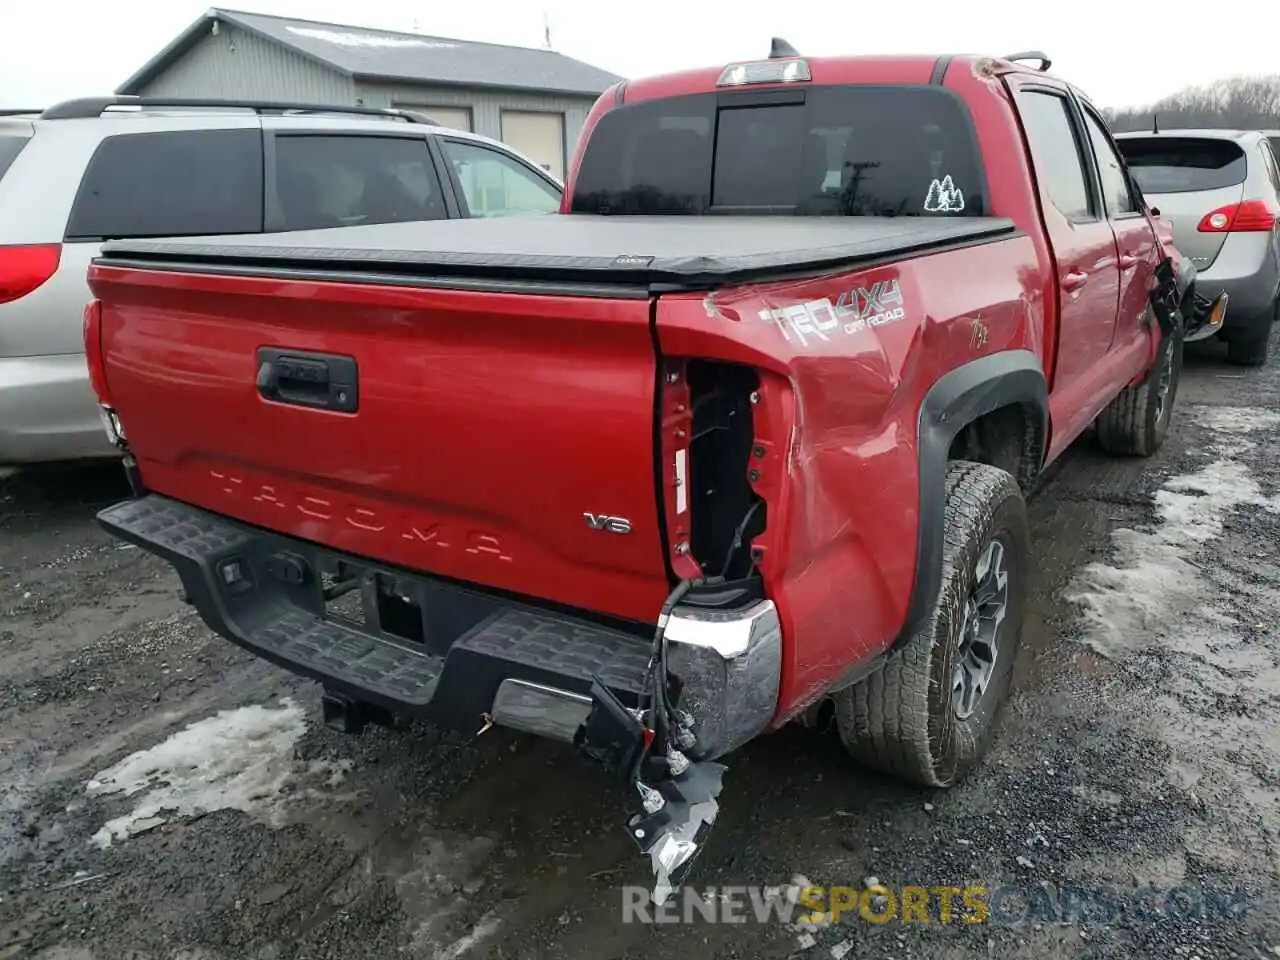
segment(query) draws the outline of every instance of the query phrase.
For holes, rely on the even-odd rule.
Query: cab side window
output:
[[[1098,165],[1100,182],[1107,213],[1111,218],[1139,212],[1139,206],[1126,175],[1123,161],[1111,142],[1101,123],[1088,109],[1084,113],[1086,127],[1088,131]]]

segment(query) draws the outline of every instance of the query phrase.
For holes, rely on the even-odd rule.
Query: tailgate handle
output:
[[[278,403],[350,413],[356,412],[358,405],[357,363],[353,357],[273,348],[260,348],[257,353],[257,390],[264,399]]]

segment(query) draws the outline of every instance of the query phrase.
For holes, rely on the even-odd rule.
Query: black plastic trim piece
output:
[[[905,621],[890,650],[896,650],[906,643],[934,610],[941,582],[944,535],[945,480],[951,443],[964,427],[986,414],[1014,404],[1029,408],[1038,419],[1038,471],[1042,469],[1048,432],[1048,387],[1038,357],[1028,350],[1011,350],[972,361],[944,375],[928,390],[920,409],[918,427],[919,473],[919,502],[916,575]]]
[[[665,364],[657,324],[657,297],[652,297],[649,306],[649,332],[654,358],[654,381],[652,441],[652,465],[654,492],[657,509],[657,525],[664,569],[670,588],[674,588],[678,582],[671,557],[672,544],[665,506],[666,500],[664,479],[665,461],[663,454],[663,430],[664,412],[663,407],[665,383]]]
[[[140,468],[135,457],[130,453],[126,452],[122,459],[122,465],[134,497],[139,498],[145,496],[148,492],[143,481]]]
[[[717,106],[721,109],[747,108],[754,107],[805,105],[807,101],[807,91],[803,88],[770,89],[720,92],[717,96]]]
[[[1178,299],[1180,303],[1187,291],[1193,284],[1198,274],[1198,271],[1193,261],[1187,255],[1180,255],[1179,268],[1176,282]]]
[[[440,136],[433,135],[425,138],[427,147],[442,193],[446,209],[447,219],[457,219],[464,216],[466,210],[464,193],[454,165],[449,161],[443,149]]]
[[[421,274],[323,269],[309,263],[272,263],[268,265],[247,265],[215,260],[168,260],[116,255],[108,259],[94,258],[93,263],[100,266],[163,272],[332,283],[344,283],[538,295],[558,295],[613,299],[645,299],[663,294],[705,290],[728,285],[729,281],[654,282],[647,284],[612,283],[594,278],[578,280],[501,279],[478,276],[439,276],[426,273]],[[848,263],[847,269],[869,270],[881,265],[1021,238],[1027,235],[1019,229],[1006,233],[962,239],[912,251],[894,251]],[[829,274],[830,267],[761,272],[753,282],[799,280]]]
[[[946,74],[953,59],[952,55],[941,55],[935,62],[931,73],[929,82],[933,85],[943,85],[944,83]]]
[[[413,111],[367,107],[284,102],[205,98],[177,98],[119,95],[111,96],[78,98],[59,103],[38,112],[41,120],[97,118],[112,107],[244,109],[252,110],[259,115],[286,114],[290,113],[351,115],[402,121],[431,126],[440,126],[436,121]]]
[[[1042,52],[1037,50],[1031,51],[1023,51],[1007,55],[1001,58],[1012,63],[1016,63],[1028,60],[1033,60],[1037,61],[1041,64],[1036,68],[1038,72],[1046,72],[1052,67],[1052,62],[1048,56]]]
[[[738,580],[730,580],[716,584],[704,584],[693,587],[681,598],[681,605],[713,609],[734,609],[747,606],[751,603],[765,599],[763,582],[758,575]]]
[[[855,218],[809,218],[763,217],[737,223],[733,217],[682,218],[682,223],[657,223],[671,218],[628,219],[578,215],[554,217],[451,221],[448,234],[434,232],[442,221],[362,227],[397,239],[403,246],[334,248],[307,245],[309,236],[275,246],[242,238],[229,242],[125,240],[108,242],[92,264],[170,270],[184,266],[194,271],[216,274],[252,270],[274,277],[304,271],[327,279],[337,274],[404,276],[429,286],[443,279],[649,286],[666,283],[692,290],[763,281],[781,276],[859,268],[882,258],[896,259],[1022,236],[1013,222],[1003,218],[890,218],[872,223]],[[379,233],[362,235],[366,242]]]
[[[395,712],[468,728],[489,708],[502,680],[516,678],[585,694],[597,675],[631,702],[642,686],[653,627],[515,599],[421,573],[403,572],[375,561],[364,561],[299,539],[263,530],[152,493],[99,511],[97,521],[107,532],[167,560],[179,575],[186,597],[212,631],[270,662],[322,683],[330,691]],[[422,639],[392,629],[380,612],[359,625],[327,610],[322,574],[346,569],[366,587],[384,576],[412,595],[421,615]]]
[[[973,238],[965,238],[952,242],[941,243],[930,248],[910,251],[896,251],[860,260],[847,266],[848,271],[865,271],[889,264],[899,264],[916,258],[999,243],[1027,236],[1022,230],[1015,230],[1009,233]],[[774,272],[751,282],[774,282],[797,281],[826,276],[833,271],[829,268],[811,268]],[[717,284],[695,283],[654,283],[649,286],[650,294],[675,293],[713,289],[717,286],[728,286],[728,281]]]
[[[791,44],[784,39],[779,37],[772,37],[769,58],[770,59],[783,59],[798,58],[802,56]]]
[[[359,284],[537,295],[643,300],[649,298],[651,292],[645,287],[582,282],[443,277],[427,275],[411,276],[352,271],[319,271],[312,268],[276,265],[261,267],[194,262],[159,262],[142,259],[121,258],[100,263],[105,266],[161,272],[346,284]]]

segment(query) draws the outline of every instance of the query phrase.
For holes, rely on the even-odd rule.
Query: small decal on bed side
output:
[[[929,188],[924,204],[924,211],[934,213],[956,213],[963,212],[965,208],[965,202],[963,192],[955,185],[951,176],[947,175],[940,180],[934,179]]]
[[[972,349],[976,351],[982,349],[987,345],[989,338],[989,332],[986,324],[980,314],[970,320],[970,345]]]
[[[654,261],[654,256],[630,255],[622,255],[615,258],[614,265],[618,267],[647,267]]]

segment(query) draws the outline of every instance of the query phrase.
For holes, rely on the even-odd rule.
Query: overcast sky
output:
[[[1234,74],[1280,73],[1280,59],[1274,30],[1262,28],[1269,0],[1218,0],[1199,9],[1213,18],[1201,31],[1165,4],[1112,0],[947,2],[943,0],[755,0],[754,4],[721,0],[649,0],[635,4],[580,0],[358,0],[236,0],[234,9],[451,37],[540,47],[546,14],[556,50],[621,75],[633,76],[765,55],[771,35],[781,35],[805,54],[977,52],[999,54],[1042,48],[1054,61],[1054,72],[1078,84],[1101,106],[1143,106],[1184,86]],[[0,106],[38,107],[70,97],[111,92],[210,6],[196,0],[0,0]]]

